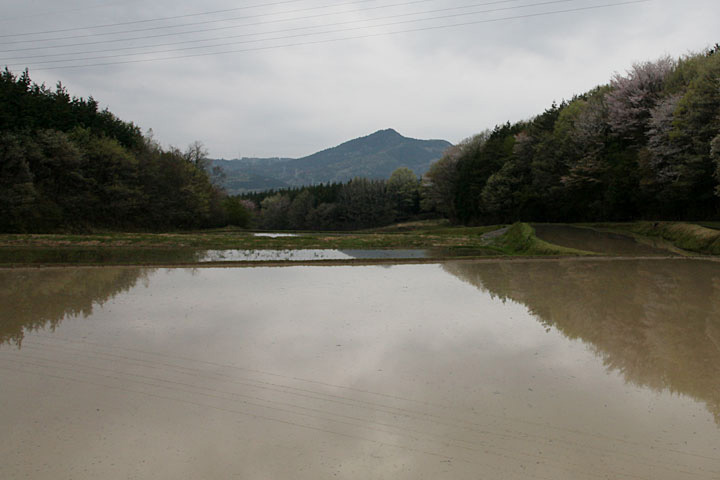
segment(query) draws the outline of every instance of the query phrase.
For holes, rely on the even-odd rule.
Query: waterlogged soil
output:
[[[600,231],[589,228],[560,225],[539,224],[541,225],[533,225],[537,237],[549,243],[566,247],[608,255],[627,255],[646,256],[651,255],[666,256],[676,254],[671,251],[661,247],[661,241],[656,245],[650,245],[636,241],[632,236]],[[653,239],[647,239],[649,243]]]
[[[600,261],[577,259],[564,261],[462,262],[429,265],[203,269],[69,268],[0,270],[0,427],[5,434],[0,445],[3,479],[251,478],[294,479],[544,479],[577,480],[605,478],[671,480],[720,478],[720,270],[715,262],[685,259]]]
[[[334,261],[341,262],[399,260],[438,259],[485,256],[496,254],[494,250],[482,250],[475,248],[461,248],[447,249],[443,248],[423,249],[238,249],[219,249],[213,250],[182,248],[113,248],[0,248],[0,265],[9,266],[40,265],[183,265],[217,263],[252,263],[263,262],[268,263]]]
[[[112,249],[116,248],[157,249],[301,249],[356,249],[431,248],[482,247],[481,235],[499,227],[489,226],[485,227],[444,227],[405,231],[321,232],[282,233],[272,232],[255,234],[242,230],[216,230],[197,232],[152,234],[148,233],[101,233],[84,235],[50,234],[8,234],[0,235],[0,249],[28,249],[73,248],[88,249],[95,248]]]
[[[197,263],[205,250],[199,250],[188,248],[141,248],[119,247],[107,248],[91,247],[71,248],[73,247],[47,248],[29,247],[21,248],[5,247],[0,249],[0,265],[29,265],[38,264],[42,265],[61,264],[92,265],[145,264],[182,264]]]

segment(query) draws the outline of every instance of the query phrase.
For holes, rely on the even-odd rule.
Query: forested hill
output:
[[[272,170],[273,166],[283,164],[294,159],[288,158],[243,158],[234,160],[216,159],[211,160],[210,168],[220,168],[223,173],[222,185],[225,190],[232,194],[242,193],[252,191],[263,191],[287,188],[289,185],[284,181],[279,179]]]
[[[225,222],[224,200],[220,191],[212,185],[205,168],[205,153],[197,142],[183,152],[173,148],[164,151],[152,138],[143,136],[137,126],[119,119],[108,110],[100,110],[95,100],[72,97],[61,84],[54,89],[33,83],[26,71],[18,77],[6,69],[0,76],[0,232],[43,232],[98,229],[159,229],[192,228],[221,225]]]
[[[531,120],[498,126],[465,141],[449,150],[429,171],[424,195],[437,210],[462,223],[488,223],[518,221],[578,221],[652,219],[720,219],[720,44],[711,49],[674,59],[668,57],[636,64],[626,73],[615,75],[609,83],[549,108]]]
[[[214,161],[214,165],[222,167],[226,174],[225,188],[231,193],[282,188],[292,186],[313,185],[321,183],[346,182],[357,176],[372,179],[387,179],[393,171],[400,167],[407,167],[417,174],[422,175],[427,171],[431,163],[439,159],[443,153],[451,144],[444,140],[421,140],[404,137],[392,128],[378,131],[370,135],[348,141],[339,145],[302,158],[294,159],[244,159],[231,161],[223,160]]]

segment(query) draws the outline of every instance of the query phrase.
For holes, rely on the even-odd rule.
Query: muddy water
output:
[[[582,250],[611,255],[673,255],[670,251],[661,247],[660,242],[656,245],[648,245],[637,242],[632,237],[614,233],[597,231],[587,228],[559,225],[549,225],[534,225],[538,237],[548,242],[558,245]]]
[[[720,264],[700,260],[602,261],[467,263],[382,267],[313,267],[230,269],[65,269],[0,271],[0,412],[2,477],[43,479],[212,478],[274,479],[373,478],[402,479],[716,479],[720,477]]]
[[[238,261],[250,262],[255,261],[303,261],[328,260],[375,259],[407,259],[426,258],[430,256],[430,251],[422,249],[368,249],[362,250],[310,249],[289,249],[279,250],[263,249],[261,250],[209,250],[202,252],[198,259],[199,262]]]
[[[284,233],[254,233],[253,236],[258,237],[276,238],[289,237],[295,237],[299,236],[298,234]]]
[[[346,250],[326,249],[235,249],[212,250],[183,248],[149,248],[143,249],[121,248],[56,248],[52,249],[20,248],[0,248],[0,265],[62,264],[81,265],[123,265],[182,264],[224,262],[261,262],[276,261],[280,262],[330,260],[375,259],[415,259],[433,257],[447,258],[451,256],[468,255],[480,255],[483,253],[473,251],[462,253],[441,249],[350,249]]]

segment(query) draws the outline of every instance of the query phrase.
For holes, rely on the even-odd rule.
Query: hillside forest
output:
[[[622,221],[642,219],[691,220],[718,219],[720,209],[720,44],[713,49],[674,60],[668,57],[635,65],[626,74],[616,74],[609,83],[551,107],[531,120],[498,126],[464,141],[448,150],[440,161],[434,164],[427,176],[430,192],[439,211],[459,223],[487,223],[523,220],[565,222],[592,221]]]
[[[386,198],[386,203],[403,217],[421,214],[447,217],[455,223],[468,224],[510,223],[517,221],[557,222],[654,220],[717,220],[720,215],[720,45],[705,52],[635,64],[629,72],[614,75],[609,83],[550,107],[530,120],[499,125],[450,147],[415,186],[405,183],[399,196],[389,183],[355,180],[345,185],[305,188],[245,195],[259,210],[260,223],[269,228],[302,228],[297,214],[307,205],[314,205],[305,218],[309,228],[346,225],[352,211],[376,211],[369,199]],[[392,216],[380,213],[360,224],[381,223]],[[367,192],[363,195],[339,194],[351,189]],[[363,197],[367,198],[364,205],[349,205]]]
[[[222,168],[226,176],[222,185],[229,194],[236,194],[274,189],[283,189],[327,183],[343,183],[359,177],[371,179],[387,179],[396,168],[406,167],[421,175],[425,173],[433,162],[437,161],[452,143],[442,140],[423,140],[405,137],[393,129],[384,129],[363,137],[357,138],[301,158],[246,158],[231,160],[213,160],[211,164]]]
[[[32,82],[27,71],[17,77],[6,68],[0,78],[0,231],[17,232],[85,231],[94,228],[115,229],[149,229],[196,228],[218,226],[226,222],[222,194],[212,183],[204,168],[205,152],[197,141],[184,151],[174,148],[164,149],[152,138],[152,134],[142,135],[138,126],[120,120],[106,109],[101,111],[96,100],[72,97],[59,82],[55,90]]]
[[[484,224],[523,221],[555,222],[648,220],[707,220],[720,218],[720,45],[704,52],[635,64],[627,73],[614,75],[609,83],[551,106],[532,119],[496,126],[448,148],[420,179],[407,166],[395,169],[387,180],[358,178],[348,181],[230,196],[222,191],[222,173],[212,169],[202,145],[196,141],[186,149],[163,148],[149,134],[143,135],[135,124],[121,121],[106,109],[101,111],[96,100],[71,97],[60,83],[54,90],[31,82],[27,71],[18,76],[5,69],[0,79],[0,231],[30,232],[105,228],[159,230],[217,227],[229,224],[274,229],[353,229],[374,227],[412,218],[443,217],[460,224]]]

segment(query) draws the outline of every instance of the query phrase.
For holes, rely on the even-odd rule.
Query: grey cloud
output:
[[[212,156],[231,158],[238,156],[301,156],[389,126],[410,137],[447,139],[453,142],[496,124],[526,118],[542,111],[553,101],[568,98],[609,80],[613,72],[628,69],[634,61],[649,60],[665,54],[677,56],[718,42],[716,19],[720,17],[720,4],[712,0],[700,0],[681,3],[659,0],[633,5],[329,43],[171,60],[71,69],[45,70],[30,65],[32,79],[52,85],[60,79],[74,95],[95,97],[119,116],[154,131],[160,142],[182,147],[194,140],[204,141]],[[201,2],[159,0],[151,5],[138,1],[118,2],[102,9],[87,1],[63,2],[64,9],[50,0],[37,0],[4,7],[6,17],[0,24],[7,34],[119,22],[237,7],[237,3],[227,1]],[[476,1],[437,0],[412,5],[203,34],[208,37],[318,25],[480,3]],[[412,24],[382,27],[385,32],[443,24],[613,3],[595,0],[579,1]],[[304,0],[283,5],[226,13],[226,17],[329,5],[321,0]],[[239,49],[357,35],[367,31],[358,31],[225,47]],[[224,17],[217,15],[119,27],[125,29]],[[255,21],[325,13],[326,8],[277,17],[257,17]],[[403,1],[377,1],[340,8],[353,10]],[[5,37],[1,49],[10,49],[8,42],[28,37]],[[526,5],[530,0],[506,5]],[[178,41],[173,37],[156,41]]]

